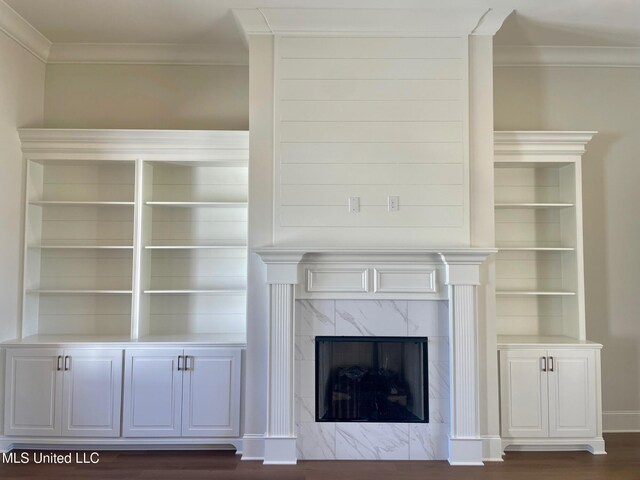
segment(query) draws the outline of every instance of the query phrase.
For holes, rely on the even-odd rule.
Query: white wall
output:
[[[45,116],[44,126],[59,128],[110,128],[244,130],[248,129],[249,89],[248,66],[205,66],[55,64],[46,67]]]
[[[16,337],[19,317],[21,313],[22,233],[24,169],[17,128],[41,126],[43,117],[43,106],[45,67],[43,63],[0,31],[0,226],[0,342]],[[4,356],[0,362],[0,398],[4,398]]]
[[[637,210],[640,202],[640,68],[593,68],[531,67],[527,68],[501,67],[494,71],[495,130],[598,130],[583,159],[584,232],[587,338],[603,343],[603,401],[605,430],[620,429],[640,429],[640,254],[640,217]]]

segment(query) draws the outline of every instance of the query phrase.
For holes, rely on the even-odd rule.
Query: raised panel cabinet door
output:
[[[547,372],[545,371],[546,351],[541,349],[531,350],[525,349],[521,350],[501,350],[500,355],[500,384],[502,437],[547,437],[549,433],[548,422],[548,401]]]
[[[596,395],[596,351],[588,349],[576,349],[574,350],[552,350],[548,351],[549,359],[549,421],[551,437],[596,437],[596,418],[597,414]]]
[[[62,436],[91,437],[116,437],[120,435],[120,419],[123,351],[119,349],[79,349],[65,349],[63,362],[64,380],[63,395]]]
[[[151,348],[147,349],[125,349],[125,368],[123,390],[123,437],[181,437],[182,383],[183,372],[178,367],[182,368],[183,350],[178,348]]]
[[[36,436],[60,436],[61,430],[62,395],[62,372],[61,367],[62,349],[48,348],[18,348],[6,350],[5,411],[5,435]]]
[[[182,435],[192,437],[233,437],[239,435],[240,381],[240,371],[241,353],[240,349],[212,348],[201,348],[199,349],[185,349],[186,369],[184,377],[184,384],[182,424]]]

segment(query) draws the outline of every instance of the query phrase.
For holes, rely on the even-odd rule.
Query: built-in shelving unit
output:
[[[583,258],[581,180],[581,157],[594,132],[495,132],[495,230],[497,253],[495,271],[502,448],[545,449],[588,449],[593,453],[603,453],[600,357],[601,345],[586,340]]]
[[[246,292],[247,184],[247,165],[232,166],[228,163],[221,164],[216,161],[189,162],[161,161],[143,162],[143,182],[142,235],[141,302],[139,328],[141,336],[204,334],[244,331]]]
[[[495,202],[496,246],[499,250],[496,261],[497,324],[500,335],[563,336],[579,339],[585,339],[582,245],[581,156],[593,132],[495,132]]]
[[[129,131],[24,129],[20,131],[27,168],[24,299],[22,338],[73,336],[140,340],[149,337],[166,339],[203,336],[210,338],[223,334],[243,335],[245,331],[247,215],[248,132]]]

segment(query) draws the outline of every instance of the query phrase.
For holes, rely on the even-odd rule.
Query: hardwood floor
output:
[[[640,433],[605,435],[608,455],[594,456],[586,452],[530,453],[511,452],[506,454],[502,463],[487,463],[485,467],[451,467],[446,462],[304,461],[293,467],[264,466],[259,462],[242,462],[231,452],[182,451],[128,452],[100,452],[99,464],[0,464],[0,478],[8,480],[51,479],[94,479],[150,479],[274,480],[411,480],[415,479],[454,480],[464,479],[481,480],[600,480],[604,479],[627,480],[640,480]],[[25,451],[32,461],[35,452]]]

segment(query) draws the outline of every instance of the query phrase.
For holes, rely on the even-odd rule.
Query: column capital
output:
[[[495,249],[471,249],[473,250],[454,252],[443,252],[439,254],[446,267],[446,285],[480,285],[480,265],[491,255],[498,251]]]
[[[304,256],[305,252],[297,250],[292,250],[280,249],[272,247],[259,248],[252,251],[258,255],[267,266],[267,284],[296,284],[300,281],[298,265]]]

